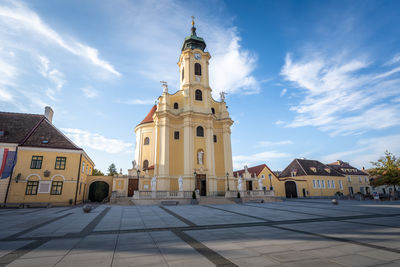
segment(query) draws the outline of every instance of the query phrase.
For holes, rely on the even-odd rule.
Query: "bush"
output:
[[[343,196],[343,193],[339,191],[338,190],[335,194],[335,196]]]
[[[196,199],[196,192],[194,190],[192,193],[192,199]]]
[[[240,192],[237,193],[237,198],[238,198],[242,197],[240,196]]]

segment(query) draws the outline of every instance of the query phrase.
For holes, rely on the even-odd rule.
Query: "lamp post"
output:
[[[227,171],[226,175],[227,179],[227,191],[230,191],[229,184],[229,174]]]
[[[270,190],[272,190],[272,183],[271,178],[272,180],[272,175],[271,174],[267,175],[269,176],[270,186]]]

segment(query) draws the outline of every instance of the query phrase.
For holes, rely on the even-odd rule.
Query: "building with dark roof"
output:
[[[53,125],[52,120],[54,112],[50,107],[45,107],[45,115],[35,114],[14,113],[6,112],[0,112],[0,149],[11,151],[16,151],[16,164],[9,178],[0,180],[0,201],[10,203],[50,203],[54,205],[66,205],[83,202],[87,193],[86,179],[91,173],[94,167],[94,163],[81,147],[79,147]]]
[[[299,197],[297,196],[308,197],[321,197],[332,196],[339,192],[343,194],[347,192],[347,188],[344,175],[335,170],[335,169],[316,160],[310,160],[302,158],[304,159],[295,159],[280,173],[279,177],[285,184],[285,192],[286,196]]]
[[[353,195],[359,192],[363,194],[371,194],[371,188],[368,173],[364,171],[358,169],[352,166],[347,162],[342,161],[337,159],[337,161],[326,165],[333,169],[337,172],[346,177],[346,181],[349,195]]]

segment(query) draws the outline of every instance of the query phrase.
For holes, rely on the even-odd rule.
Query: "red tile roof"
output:
[[[157,107],[155,104],[147,115],[142,121],[140,124],[148,123],[153,122],[153,116],[157,109]]]
[[[254,173],[255,173],[257,177],[260,173],[264,168],[264,167],[268,168],[266,164],[262,164],[257,166],[251,167],[248,168],[248,171],[251,175],[251,177],[254,177]],[[244,173],[244,169],[236,171],[234,171],[233,174],[236,178]]]

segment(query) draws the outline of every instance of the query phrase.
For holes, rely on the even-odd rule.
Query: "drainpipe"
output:
[[[76,205],[77,199],[77,195],[80,178],[81,170],[82,155],[83,153],[80,154],[80,159],[78,169],[78,175],[76,189],[75,198],[74,205]]]
[[[7,203],[7,201],[9,190],[12,180],[13,173],[15,169],[15,167],[17,163],[16,161],[13,169],[11,172],[8,185],[7,188],[6,194],[5,196],[4,203]],[[17,162],[18,156],[18,146],[17,146],[15,151],[16,153],[16,158],[17,156],[16,160]]]

